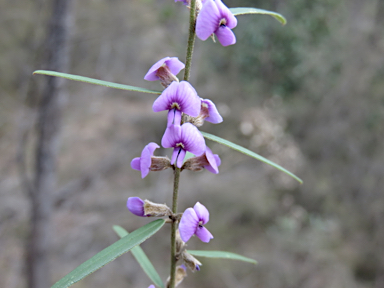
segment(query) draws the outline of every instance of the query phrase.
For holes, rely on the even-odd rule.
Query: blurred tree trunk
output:
[[[35,172],[33,189],[30,194],[31,204],[31,228],[27,246],[27,275],[29,288],[47,288],[51,286],[51,281],[49,265],[49,260],[51,221],[53,202],[53,194],[56,188],[56,162],[61,122],[61,104],[63,100],[62,78],[48,77],[42,92],[40,103],[38,109],[37,132],[37,145],[35,155]],[[48,32],[46,40],[45,49],[46,68],[50,70],[61,71],[66,71],[69,64],[68,42],[68,38],[71,16],[71,8],[72,0],[52,0],[52,14],[51,19],[48,25]]]

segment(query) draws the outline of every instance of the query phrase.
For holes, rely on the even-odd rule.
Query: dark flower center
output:
[[[224,26],[225,28],[227,21],[225,18],[222,18],[219,23],[219,26]]]
[[[178,103],[177,102],[173,102],[171,105],[171,109],[175,109],[180,110],[181,109]]]
[[[180,148],[184,149],[184,144],[180,142],[181,143],[177,143],[176,146],[177,147],[182,147]]]

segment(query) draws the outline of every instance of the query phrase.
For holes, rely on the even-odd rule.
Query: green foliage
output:
[[[238,7],[234,8],[230,8],[230,11],[236,16],[240,15],[253,14],[258,14],[269,15],[273,17],[283,24],[284,25],[285,25],[287,21],[286,20],[281,14],[274,12],[262,9],[247,7]]]
[[[147,275],[153,283],[159,287],[164,288],[164,285],[160,277],[155,268],[141,247],[138,245],[131,250],[131,252],[142,268],[143,270]],[[120,226],[116,225],[113,226],[114,231],[118,234],[121,239],[129,234],[125,229]]]
[[[227,140],[223,139],[219,137],[205,132],[201,132],[205,138],[216,142],[226,146],[232,149],[263,162],[287,174],[296,180],[302,185],[303,181],[295,175],[279,165],[259,155],[254,152],[239,145],[233,143]]]
[[[159,219],[149,223],[142,227],[132,232],[132,233],[109,246],[79,266],[61,279],[52,286],[52,288],[63,288],[68,287],[79,281],[102,267],[115,259],[125,253],[129,251],[149,238],[155,234],[164,224],[166,220]]]
[[[188,252],[192,255],[200,257],[215,258],[232,260],[236,260],[257,264],[257,261],[253,259],[234,253],[230,252],[222,251],[214,251],[194,250],[188,250]]]
[[[71,80],[83,82],[98,85],[107,87],[112,88],[132,91],[145,93],[156,94],[161,94],[161,92],[133,86],[122,84],[115,83],[102,80],[95,79],[82,76],[75,75],[64,73],[52,71],[42,70],[38,70],[32,73],[35,75],[36,74],[51,76],[59,77]]]

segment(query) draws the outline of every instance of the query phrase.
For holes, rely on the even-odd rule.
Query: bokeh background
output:
[[[179,202],[180,212],[200,201],[211,211],[211,217],[207,227],[215,237],[208,245],[194,238],[188,243],[190,249],[228,250],[259,260],[258,265],[229,261],[202,259],[202,270],[188,276],[180,287],[348,288],[384,288],[384,144],[384,42],[383,38],[384,0],[336,0],[225,0],[228,7],[249,6],[277,11],[287,17],[288,25],[282,26],[270,16],[239,16],[235,32],[238,44],[225,48],[209,40],[196,42],[192,66],[191,81],[201,97],[214,100],[225,121],[217,126],[207,123],[201,129],[244,146],[280,164],[304,180],[303,186],[269,166],[212,142],[206,142],[221,158],[220,174],[182,172]],[[59,102],[62,112],[56,128],[57,180],[48,198],[53,207],[47,224],[51,235],[46,241],[52,283],[118,239],[111,227],[116,224],[131,231],[150,221],[133,216],[126,208],[126,197],[135,196],[170,205],[172,171],[154,172],[142,181],[139,172],[130,169],[130,160],[140,155],[142,149],[149,141],[160,142],[166,123],[166,113],[153,113],[151,107],[156,95],[142,94],[66,81]],[[46,49],[54,0],[0,0],[0,9],[0,196],[0,286],[10,288],[28,287],[28,247],[33,202],[27,191],[36,176],[36,150],[39,146],[38,117],[47,76],[32,76],[32,71],[48,67]],[[188,10],[180,3],[169,0],[83,0],[74,2],[68,11],[66,72],[153,89],[162,89],[158,83],[144,82],[143,77],[151,65],[165,56],[177,56],[184,62],[188,23]],[[151,283],[129,252],[72,287],[148,287]],[[169,263],[169,227],[165,227],[142,245],[163,279],[167,279]],[[170,154],[170,149],[157,149],[157,155]]]

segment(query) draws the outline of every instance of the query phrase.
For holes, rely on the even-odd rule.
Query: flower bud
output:
[[[186,266],[193,272],[198,271],[200,270],[201,262],[200,262],[194,257],[185,250],[182,253],[182,258]]]
[[[169,207],[164,204],[162,204],[154,203],[148,200],[144,200],[144,201],[138,197],[129,197],[127,201],[127,207],[129,211],[135,215],[142,217],[161,217],[168,216],[172,215],[172,212]]]

